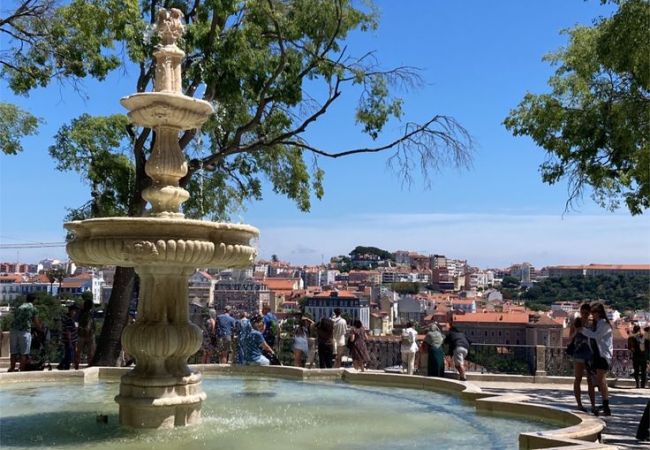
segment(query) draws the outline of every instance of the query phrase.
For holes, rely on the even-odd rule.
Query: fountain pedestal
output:
[[[160,267],[136,266],[135,269],[140,278],[140,300],[144,307],[142,313],[143,319],[125,329],[122,339],[124,347],[137,361],[135,368],[122,378],[117,402],[120,406],[120,423],[131,427],[164,428],[192,424],[200,420],[201,401],[206,398],[201,388],[201,375],[190,371],[186,363],[189,356],[199,350],[202,340],[202,330],[188,321],[187,292],[187,278],[194,271],[185,267],[165,266]]]
[[[88,265],[115,265],[134,268],[140,279],[140,291],[136,322],[125,328],[122,337],[123,348],[136,360],[135,368],[122,377],[116,401],[119,405],[120,424],[138,428],[171,428],[200,422],[200,411],[205,395],[201,387],[201,374],[190,370],[187,359],[199,349],[202,342],[202,330],[188,321],[188,278],[197,267],[247,267],[254,261],[256,251],[249,242],[260,233],[250,226],[185,219],[179,208],[190,194],[178,184],[188,172],[187,162],[178,143],[178,132],[200,127],[214,111],[209,103],[181,94],[181,63],[184,53],[174,44],[183,31],[182,13],[175,9],[168,11],[161,9],[158,14],[157,28],[162,43],[156,50],[155,92],[138,93],[120,100],[129,111],[131,123],[155,129],[156,138],[151,155],[144,169],[153,182],[144,190],[143,197],[151,206],[148,217],[101,218],[66,223],[65,227],[74,235],[67,245],[67,252],[77,263]]]

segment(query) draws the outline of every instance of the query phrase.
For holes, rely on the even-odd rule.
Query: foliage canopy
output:
[[[565,31],[569,37],[568,46],[548,55],[544,58],[558,68],[548,82],[552,92],[545,94],[527,93],[518,107],[511,111],[503,124],[515,135],[527,135],[546,151],[548,158],[540,167],[543,182],[551,184],[567,178],[569,185],[567,208],[582,195],[586,185],[593,190],[592,198],[601,206],[612,210],[620,207],[622,202],[633,215],[641,213],[650,206],[650,26],[650,3],[646,0],[617,1],[618,9],[611,17],[598,19],[592,27],[581,26]]]

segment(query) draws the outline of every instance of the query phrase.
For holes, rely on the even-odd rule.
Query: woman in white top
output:
[[[608,390],[606,380],[606,375],[611,365],[613,350],[613,337],[611,324],[607,318],[603,303],[598,302],[591,305],[591,309],[595,331],[584,327],[577,330],[584,335],[596,341],[596,348],[593,348],[594,356],[590,367],[596,371],[596,382],[603,400],[603,413],[606,417],[611,415],[609,404]]]
[[[295,330],[293,343],[294,363],[295,367],[303,367],[302,360],[307,356],[308,352],[308,337],[305,329],[302,325],[298,325]]]
[[[406,325],[406,329],[404,329],[402,333],[401,348],[402,364],[408,375],[413,375],[415,368],[415,356],[418,350],[417,337],[417,333],[413,327],[413,323],[409,321]]]

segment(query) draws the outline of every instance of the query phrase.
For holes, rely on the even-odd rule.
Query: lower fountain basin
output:
[[[0,409],[0,434],[3,448],[30,448],[36,446],[53,448],[80,447],[91,449],[186,449],[203,448],[284,450],[288,448],[341,449],[392,449],[413,448],[494,449],[517,448],[519,432],[548,429],[551,425],[541,422],[500,418],[478,415],[472,406],[462,402],[458,396],[408,389],[353,385],[342,382],[296,381],[250,376],[212,375],[204,379],[203,388],[209,396],[202,408],[203,422],[198,426],[169,430],[135,430],[118,426],[117,405],[112,401],[117,384],[103,381],[84,385],[59,383],[18,383],[4,386],[0,394],[0,404],[13,406]]]

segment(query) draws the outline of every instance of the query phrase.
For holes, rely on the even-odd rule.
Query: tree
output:
[[[501,284],[502,288],[511,289],[515,289],[519,288],[520,284],[520,280],[518,278],[511,276],[507,275],[502,278]]]
[[[0,102],[0,151],[6,154],[16,154],[23,150],[21,143],[21,139],[25,136],[34,135],[41,120],[37,118],[28,112],[12,104]]]
[[[349,253],[352,258],[358,257],[362,257],[365,255],[374,255],[378,257],[382,260],[389,260],[394,261],[394,254],[385,250],[375,247],[358,246]]]
[[[592,197],[601,206],[612,210],[618,208],[622,200],[632,215],[641,214],[650,206],[650,78],[650,3],[646,0],[623,0],[611,2],[619,5],[617,11],[610,18],[599,18],[592,27],[579,26],[567,31],[569,42],[567,47],[546,56],[546,60],[558,67],[549,81],[552,93],[536,95],[528,92],[517,108],[511,111],[504,124],[515,136],[526,135],[546,151],[548,158],[540,167],[543,182],[552,184],[566,178],[570,186],[566,208],[582,196],[585,186],[593,189]]]
[[[59,268],[54,268],[46,271],[46,275],[50,284],[50,294],[52,291],[52,286],[55,281],[59,283],[58,293],[58,297],[62,296],[61,295],[61,285],[66,276],[66,270]]]
[[[312,199],[323,197],[323,172],[318,165],[319,158],[340,158],[355,154],[394,151],[388,161],[408,185],[415,168],[422,168],[426,185],[429,173],[446,163],[463,167],[468,163],[472,141],[466,130],[450,116],[435,114],[420,123],[404,123],[402,133],[374,146],[339,150],[324,149],[309,141],[305,133],[346,92],[360,95],[353,119],[371,140],[385,139],[384,126],[402,117],[402,100],[393,94],[394,88],[417,87],[423,83],[416,68],[408,67],[382,69],[374,52],[354,57],[345,42],[352,30],[366,31],[377,27],[377,11],[363,3],[359,9],[348,0],[311,0],[187,1],[163,2],[157,1],[75,0],[49,11],[48,20],[57,25],[58,32],[24,43],[19,36],[12,39],[13,48],[27,44],[26,56],[2,71],[14,91],[20,93],[58,77],[75,80],[89,75],[100,79],[120,65],[122,56],[137,69],[136,93],[150,89],[155,71],[151,55],[158,39],[152,29],[158,7],[178,7],[186,17],[187,31],[180,45],[186,54],[182,69],[184,93],[213,103],[218,111],[201,129],[184,132],[178,142],[188,156],[189,171],[179,184],[194,194],[183,206],[186,217],[224,219],[245,201],[262,199],[262,179],[269,180],[275,192],[294,200],[301,211],[309,211]],[[88,179],[93,198],[88,204],[73,211],[71,218],[99,217],[126,213],[130,216],[143,216],[146,206],[140,195],[150,182],[143,169],[156,137],[151,129],[129,126],[122,115],[97,118],[82,116],[60,130],[50,151],[62,170],[75,170]],[[94,365],[112,364],[118,356],[121,331],[126,323],[135,274],[132,268],[117,268]],[[131,158],[118,158],[125,146],[130,149]]]
[[[422,284],[415,282],[396,282],[391,284],[391,290],[399,294],[404,295],[410,294],[411,295],[415,295],[419,293],[422,287]]]

